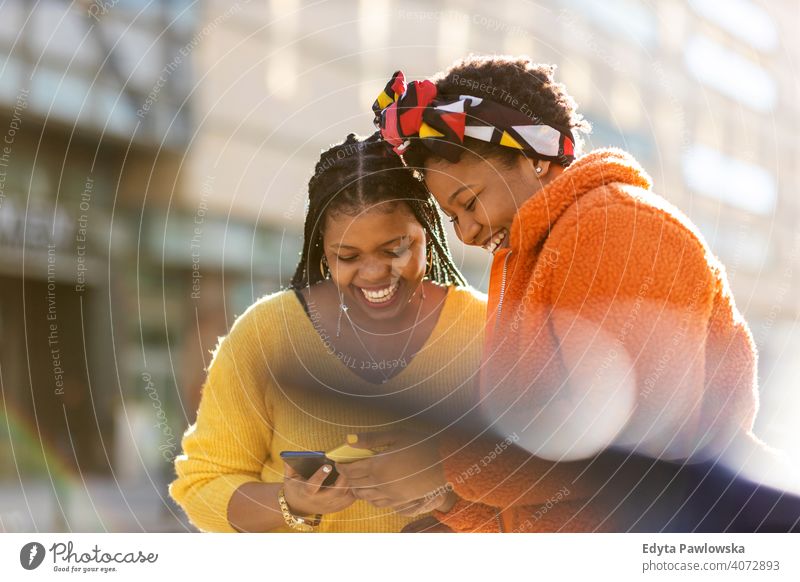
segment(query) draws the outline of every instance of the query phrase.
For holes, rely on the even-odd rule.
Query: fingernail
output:
[[[331,466],[327,465],[323,466],[323,472],[328,473],[330,473],[332,469]]]
[[[356,434],[348,434],[346,437],[346,442],[349,444],[356,444],[358,441],[358,435]]]

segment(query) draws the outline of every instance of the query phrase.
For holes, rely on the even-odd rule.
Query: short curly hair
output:
[[[556,65],[534,63],[528,57],[510,56],[486,56],[470,55],[455,62],[445,71],[437,74],[431,80],[436,84],[438,96],[451,97],[467,94],[490,100],[503,105],[529,111],[545,123],[572,129],[577,150],[582,142],[581,134],[588,134],[592,127],[577,110],[578,106],[563,84],[555,81],[554,76]],[[521,154],[518,150],[465,137],[464,144],[466,149],[482,157],[498,159],[510,164]],[[439,157],[415,139],[404,154],[404,159],[409,166],[423,168],[425,163]]]

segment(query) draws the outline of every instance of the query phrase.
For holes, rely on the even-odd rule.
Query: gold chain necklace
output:
[[[366,346],[358,332],[358,328],[367,333],[371,333],[366,330],[356,325],[353,321],[349,314],[349,308],[344,304],[343,295],[339,297],[341,307],[339,319],[341,320],[341,315],[343,311],[351,327],[356,338],[372,362],[377,365],[374,357]],[[422,291],[422,295],[414,323],[410,328],[410,332],[402,352],[396,359],[398,362],[403,359],[413,337],[415,329],[419,322],[419,318],[425,297],[424,288],[424,280],[419,287]],[[378,367],[377,369],[383,377],[381,384],[387,383],[394,374],[387,375]],[[339,335],[340,328],[337,324],[337,338]]]

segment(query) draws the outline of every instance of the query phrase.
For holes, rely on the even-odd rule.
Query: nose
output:
[[[481,233],[482,229],[481,225],[472,220],[466,219],[462,220],[459,216],[459,221],[456,225],[457,234],[462,241],[463,242],[468,245],[472,245],[479,244],[480,241],[477,236]]]
[[[376,258],[366,258],[362,263],[359,270],[359,275],[361,280],[368,284],[380,284],[387,283],[391,275],[392,271],[391,261],[386,261]]]

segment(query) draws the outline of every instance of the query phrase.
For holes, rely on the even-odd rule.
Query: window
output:
[[[297,0],[271,0],[270,5],[270,27],[272,42],[270,53],[267,63],[267,86],[269,93],[286,100],[293,97],[297,89],[298,54],[295,43],[298,29],[300,4]]]
[[[720,218],[716,220],[701,219],[695,221],[702,234],[715,254],[724,262],[730,279],[735,279],[735,275],[740,268],[752,271],[757,271],[766,265],[769,260],[769,239],[766,233],[748,220],[738,221],[732,221],[727,218]]]
[[[457,10],[448,10],[440,16],[438,35],[436,41],[437,46],[439,63],[443,66],[449,66],[455,59],[463,57],[467,52],[470,29],[470,17],[467,13]]]
[[[622,36],[623,40],[633,42],[642,47],[651,47],[656,44],[658,35],[656,18],[651,9],[641,3],[630,0],[606,0],[601,3],[590,0],[570,0],[566,3],[579,10],[589,18],[605,29],[611,35],[616,37]]]
[[[750,0],[690,0],[689,4],[699,14],[737,38],[762,51],[771,51],[778,47],[778,37],[775,25],[769,14],[762,8]]]
[[[640,95],[638,89],[632,82],[619,80],[613,84],[610,99],[611,113],[614,121],[622,131],[638,128],[642,122],[644,105],[641,101]]]
[[[564,83],[568,91],[575,99],[581,108],[587,108],[591,103],[591,98],[593,89],[592,82],[591,68],[586,61],[577,57],[564,59],[556,72],[556,80]]]
[[[777,200],[777,191],[775,177],[765,168],[727,156],[718,151],[703,145],[695,144],[688,148],[683,157],[683,169],[688,188],[715,199],[755,214],[768,215],[774,212]]]
[[[768,113],[776,107],[777,91],[775,82],[770,74],[757,64],[702,36],[696,35],[688,42],[684,55],[687,68],[700,81],[730,98],[740,102],[759,112]]]
[[[390,30],[390,0],[361,0],[359,4],[359,15],[358,19],[359,37],[361,45],[360,56],[363,78],[370,79],[382,78],[387,68],[384,61],[385,51],[381,48],[388,45]],[[359,87],[359,98],[363,109],[369,110],[380,90],[375,88],[375,83],[362,83]]]

